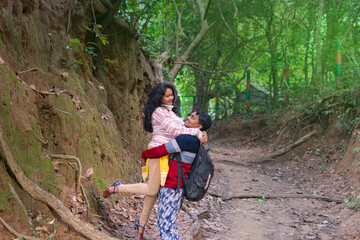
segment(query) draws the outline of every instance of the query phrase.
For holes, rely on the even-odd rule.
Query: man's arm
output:
[[[188,135],[180,135],[174,139],[162,145],[143,151],[142,156],[143,159],[152,158],[159,158],[167,155],[173,153],[181,152],[184,151],[197,152],[197,151],[199,144],[199,140],[195,137]]]
[[[142,152],[142,157],[143,159],[154,158],[159,158],[165,156],[169,154],[164,144],[161,145],[150,149],[146,149],[146,150]]]

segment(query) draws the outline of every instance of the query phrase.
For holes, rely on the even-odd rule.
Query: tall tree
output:
[[[323,83],[322,82],[323,76],[321,75],[322,73],[322,66],[323,66],[321,62],[322,58],[321,37],[322,22],[323,16],[324,1],[322,0],[318,0],[319,2],[318,10],[317,15],[316,29],[315,32],[314,41],[316,52],[316,61],[315,68],[313,72],[312,81],[312,85],[317,89],[319,89],[319,84]]]

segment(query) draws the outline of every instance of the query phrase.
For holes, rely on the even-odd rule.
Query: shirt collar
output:
[[[161,105],[167,109],[167,110],[172,111],[172,109],[175,107],[173,105],[169,105],[163,104]]]

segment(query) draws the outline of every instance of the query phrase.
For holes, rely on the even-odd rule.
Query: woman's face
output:
[[[164,95],[161,100],[162,103],[166,105],[172,105],[174,98],[173,92],[171,88],[167,88],[167,90],[166,90]]]

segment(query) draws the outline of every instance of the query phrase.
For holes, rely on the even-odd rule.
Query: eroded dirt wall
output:
[[[74,184],[75,170],[60,164],[60,171],[55,171],[50,156],[52,154],[63,154],[77,156],[81,161],[84,172],[91,167],[95,170],[92,178],[97,189],[103,188],[114,180],[120,178],[129,183],[140,180],[139,168],[140,154],[148,142],[148,137],[144,132],[142,126],[142,107],[153,84],[153,74],[148,60],[144,55],[136,39],[115,25],[110,24],[106,30],[109,45],[100,45],[94,32],[87,30],[86,26],[92,26],[91,9],[88,1],[75,1],[71,8],[72,0],[54,0],[50,1],[38,0],[2,0],[0,5],[0,122],[6,133],[6,140],[11,147],[18,162],[28,177],[48,191],[62,197],[64,187],[71,188]],[[12,203],[7,185],[9,181],[21,192],[11,174],[7,171],[4,159],[0,158],[0,178],[7,181],[0,181],[0,210],[10,210]],[[96,57],[85,51],[89,42],[93,40],[99,44]],[[81,42],[75,50],[71,39],[76,39]],[[29,209],[35,207],[28,205]]]

